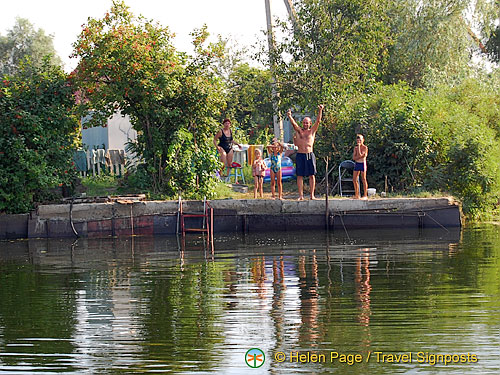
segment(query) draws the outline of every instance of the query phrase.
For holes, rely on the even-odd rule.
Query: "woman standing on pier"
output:
[[[214,144],[218,150],[219,156],[221,161],[224,165],[226,173],[223,173],[224,176],[228,174],[230,169],[232,165],[233,155],[233,149],[232,147],[235,143],[241,150],[241,145],[235,142],[232,135],[231,125],[231,121],[228,119],[224,119],[223,124],[223,128],[217,132],[214,138]]]

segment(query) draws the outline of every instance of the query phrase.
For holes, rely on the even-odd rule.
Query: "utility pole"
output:
[[[284,140],[283,127],[283,121],[280,113],[278,104],[279,102],[279,94],[276,89],[275,66],[275,59],[274,55],[275,51],[274,36],[272,26],[271,4],[271,0],[265,0],[266,13],[267,25],[268,39],[268,43],[270,63],[270,67],[272,79],[272,90],[273,110],[273,114],[274,136],[279,139],[283,141]]]

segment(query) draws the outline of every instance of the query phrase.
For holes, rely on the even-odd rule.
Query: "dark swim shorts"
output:
[[[316,160],[315,156],[313,152],[309,153],[296,153],[296,172],[297,176],[311,176],[316,174]]]
[[[365,162],[355,162],[354,172],[355,171],[364,171],[366,170],[366,166]]]

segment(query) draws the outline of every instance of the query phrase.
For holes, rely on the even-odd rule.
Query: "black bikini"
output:
[[[229,153],[232,149],[233,139],[231,129],[230,131],[230,135],[228,138],[224,133],[222,129],[221,131],[222,135],[221,136],[219,139],[219,146],[223,148],[226,153]]]

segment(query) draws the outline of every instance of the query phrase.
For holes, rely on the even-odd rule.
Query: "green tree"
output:
[[[401,80],[406,82],[415,87],[432,86],[441,82],[459,82],[469,76],[474,68],[473,57],[479,54],[484,49],[478,35],[490,35],[491,24],[496,17],[494,4],[487,0],[479,0],[475,1],[467,0],[401,0],[391,2],[387,10],[389,17],[390,26],[395,42],[389,49],[388,65],[384,75],[384,81],[388,83],[396,83]]]
[[[342,101],[347,93],[362,89],[378,78],[379,66],[385,62],[387,46],[391,42],[385,10],[386,0],[365,1],[361,0],[304,0],[295,2],[297,13],[297,29],[290,23],[282,24],[285,34],[284,40],[276,48],[277,56],[272,56],[276,62],[276,72],[279,90],[285,108],[291,104],[296,105],[304,111],[315,111],[319,103],[334,105]]]
[[[74,167],[71,165],[75,140],[80,126],[74,114],[74,97],[72,88],[68,84],[67,77],[60,67],[52,66],[48,60],[40,68],[28,64],[21,64],[16,74],[4,77],[0,85],[0,158],[0,211],[11,213],[22,213],[32,208],[34,203],[41,201],[48,189],[64,184],[69,185],[74,177]]]
[[[218,164],[211,142],[215,133],[217,115],[224,106],[221,81],[214,73],[213,61],[222,53],[222,46],[218,43],[205,46],[208,33],[205,28],[195,31],[193,35],[196,55],[192,58],[176,51],[172,44],[172,36],[168,29],[141,17],[134,17],[123,2],[114,1],[111,10],[101,19],[89,19],[74,45],[74,57],[79,57],[80,61],[73,75],[75,85],[80,89],[81,99],[80,108],[83,114],[93,111],[89,125],[99,125],[117,111],[129,116],[138,135],[134,150],[145,163],[147,174],[150,178],[153,191],[171,196],[181,193],[185,195],[200,196],[212,194],[215,183],[213,172]]]
[[[272,133],[273,113],[271,87],[271,75],[269,70],[262,69],[250,66],[246,63],[235,66],[229,75],[226,117],[234,118],[238,124],[239,128],[243,130],[248,136],[251,143],[266,141],[263,138]]]
[[[465,212],[470,216],[479,216],[494,209],[500,195],[500,145],[498,141],[500,116],[500,102],[498,78],[488,80],[475,77],[467,79],[455,86],[441,84],[432,90],[420,91],[422,114],[422,119],[431,129],[436,146],[433,151],[436,155],[433,171],[426,176],[425,186],[430,189],[449,191],[462,200]]]
[[[282,24],[285,37],[282,42],[277,43],[276,56],[270,56],[275,60],[277,85],[281,96],[281,111],[291,107],[305,114],[316,114],[318,104],[325,104],[323,120],[318,132],[314,149],[318,158],[318,171],[324,171],[322,163],[323,157],[330,154],[335,147],[335,127],[338,121],[338,112],[350,99],[370,88],[380,77],[380,72],[386,63],[388,47],[392,42],[386,10],[389,0],[303,0],[295,2],[297,17],[296,27],[290,22]]]
[[[52,65],[63,65],[55,50],[53,44],[53,35],[46,35],[44,29],[38,29],[26,19],[22,18],[16,18],[16,22],[13,28],[7,31],[7,36],[0,35],[0,75],[5,74],[12,74],[16,72],[20,64],[24,59],[29,58],[32,62],[34,66],[42,66],[45,56],[50,56],[49,60]]]

